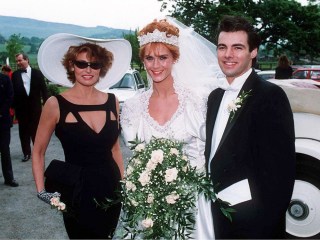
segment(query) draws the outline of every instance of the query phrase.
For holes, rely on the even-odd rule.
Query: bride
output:
[[[159,21],[155,20],[144,27],[139,33],[140,57],[143,62],[149,78],[151,78],[152,85],[150,89],[133,98],[126,101],[122,109],[121,118],[121,124],[125,140],[130,141],[136,138],[149,142],[152,137],[175,139],[187,143],[184,150],[189,157],[191,166],[196,167],[198,171],[205,171],[204,147],[205,143],[205,123],[206,101],[207,95],[215,88],[219,69],[215,52],[216,47],[192,30],[174,19],[169,17]],[[203,195],[199,195],[196,205],[197,209],[195,229],[192,237],[196,239],[214,239],[214,234],[211,210],[211,203],[205,199]]]

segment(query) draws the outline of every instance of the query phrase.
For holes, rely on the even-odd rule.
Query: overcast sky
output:
[[[84,26],[94,27],[98,25],[107,27],[127,29],[135,30],[137,28],[141,28],[155,18],[161,18],[165,16],[166,12],[160,12],[161,3],[156,0],[11,0],[0,5],[0,15],[5,16],[23,17],[46,21],[64,23],[69,23]]]
[[[5,3],[2,3],[0,7],[0,15],[8,16],[23,17],[46,21],[64,23],[69,23],[84,26],[94,27],[98,25],[115,28],[119,28],[131,30],[140,29],[155,18],[163,18],[167,12],[160,12],[161,3],[156,0],[10,0]],[[302,3],[306,3],[308,0],[297,0]]]

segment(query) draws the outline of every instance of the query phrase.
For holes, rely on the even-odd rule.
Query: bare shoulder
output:
[[[44,106],[45,107],[50,108],[54,108],[58,107],[58,101],[56,97],[54,96],[50,96],[52,97],[49,97]]]
[[[43,109],[42,113],[42,117],[47,121],[58,122],[59,116],[60,118],[60,113],[59,104],[57,99],[55,96],[51,96],[46,102]]]

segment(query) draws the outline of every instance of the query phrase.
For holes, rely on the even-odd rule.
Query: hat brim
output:
[[[100,90],[105,90],[119,81],[130,67],[130,63],[132,54],[132,49],[130,43],[124,39],[100,39],[88,38],[76,35],[64,33],[59,33],[49,36],[41,45],[38,52],[38,64],[41,71],[46,78],[50,81],[57,84],[68,87],[72,87],[73,83],[67,78],[66,70],[62,64],[63,57],[68,50],[70,46],[77,46],[82,43],[89,42],[97,44],[105,48],[109,51],[113,53],[114,59],[111,67],[105,76],[100,78],[99,82],[94,86]]]

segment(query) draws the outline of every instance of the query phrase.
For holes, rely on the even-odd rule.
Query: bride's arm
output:
[[[203,142],[205,142],[206,138],[205,124],[206,110],[206,100],[205,98],[201,98],[191,93],[188,103],[186,107],[186,128],[187,132],[198,139]]]
[[[136,138],[140,120],[141,115],[140,112],[140,107],[139,98],[135,97],[130,99],[129,99],[124,103],[122,108],[120,120],[122,131],[123,137],[126,144],[127,146],[131,145],[127,142],[134,140]]]

